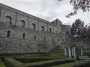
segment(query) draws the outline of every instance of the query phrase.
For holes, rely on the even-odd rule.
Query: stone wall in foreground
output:
[[[39,31],[31,29],[28,29],[24,28],[11,25],[7,25],[3,23],[0,23],[0,53],[23,53],[38,52],[47,52],[52,49],[56,47],[57,45],[61,45],[61,36],[57,34],[46,32]],[[7,37],[7,31],[10,31],[10,37]],[[25,34],[25,38],[23,40],[23,32]],[[34,37],[34,36],[36,36],[36,41]],[[45,39],[43,38],[46,37]]]

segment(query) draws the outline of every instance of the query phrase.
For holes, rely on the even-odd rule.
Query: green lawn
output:
[[[89,55],[90,57],[90,49],[86,50],[83,50],[84,55]]]
[[[51,67],[90,67],[90,59],[86,60],[83,60],[70,63],[66,64],[68,63],[65,64],[53,66]]]

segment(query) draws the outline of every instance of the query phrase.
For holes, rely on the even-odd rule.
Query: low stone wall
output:
[[[51,46],[48,45],[50,44],[46,45],[44,43],[44,47],[41,43],[41,45],[37,45],[40,43],[36,42],[27,40],[18,39],[8,38],[0,38],[0,53],[26,53],[39,52],[48,52],[50,50]],[[46,47],[45,48],[45,46],[46,46]]]

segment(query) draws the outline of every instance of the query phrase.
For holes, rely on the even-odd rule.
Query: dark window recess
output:
[[[35,34],[34,39],[36,42],[36,38],[37,38]]]
[[[23,39],[25,39],[25,33],[23,33]]]
[[[0,45],[0,49],[2,49],[2,46]],[[1,44],[1,43],[0,43]]]
[[[7,37],[10,37],[11,32],[9,31],[7,31]]]
[[[33,22],[32,25],[34,30],[36,27],[36,26]]]
[[[50,34],[52,30],[51,29],[50,27],[49,30]]]
[[[12,24],[12,17],[8,16],[6,16],[6,23]]]
[[[21,20],[21,26],[24,27],[25,27],[25,21],[23,20]]]
[[[44,26],[41,26],[42,30],[43,32],[44,30]]]

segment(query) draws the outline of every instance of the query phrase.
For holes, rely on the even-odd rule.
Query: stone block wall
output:
[[[64,35],[64,36],[62,34],[64,30],[63,28],[62,30],[62,24],[60,20],[58,19],[55,20],[51,22],[47,21],[31,15],[18,10],[2,4],[0,4],[0,53],[23,53],[38,52],[48,52],[52,49],[53,49],[57,46],[59,45],[60,47],[63,40],[61,39],[65,36],[67,35]],[[23,20],[23,25],[21,21],[21,20]],[[69,28],[68,31],[70,31]],[[43,26],[44,28],[41,27]]]

